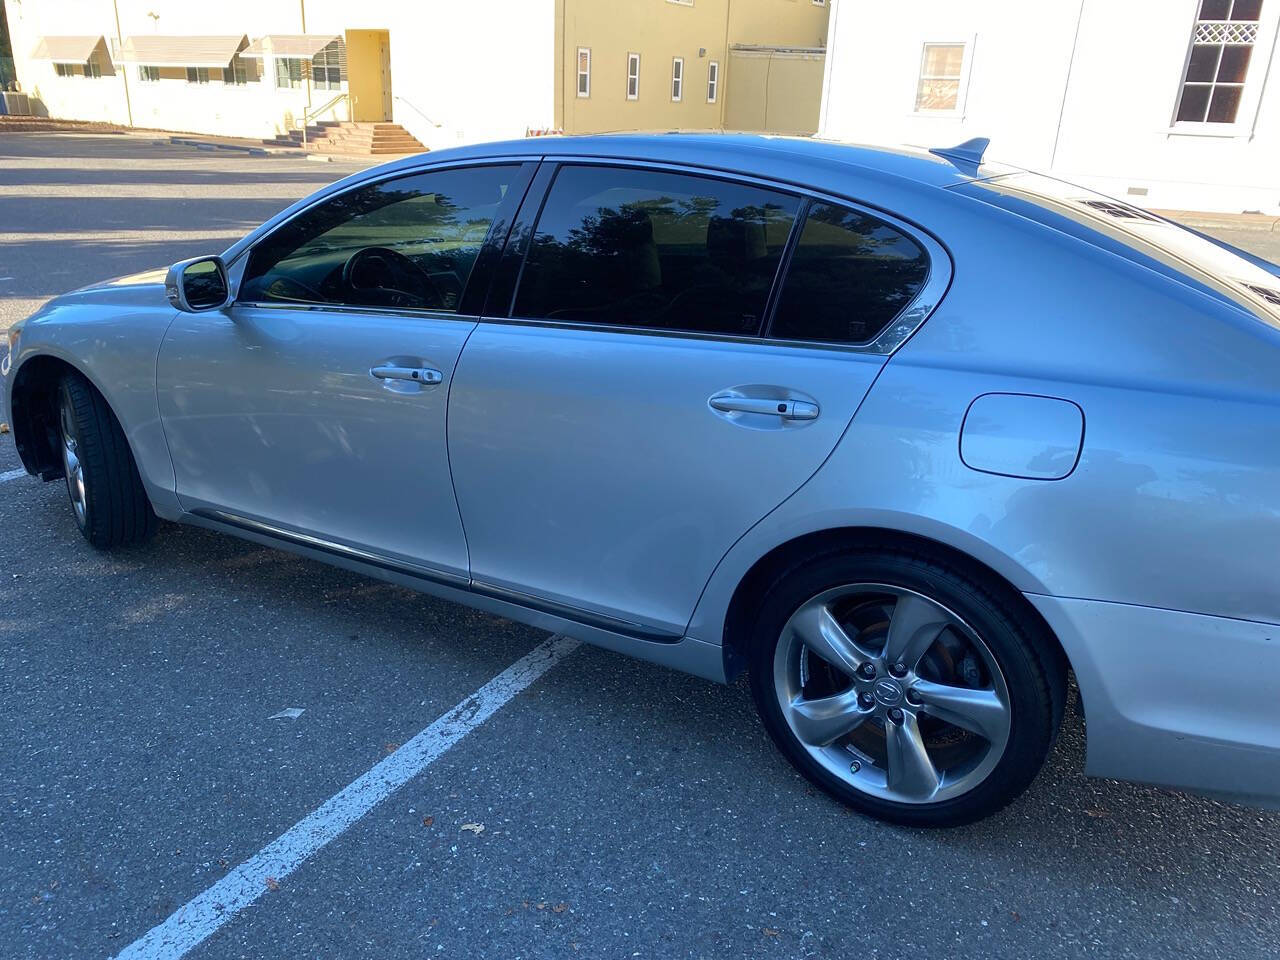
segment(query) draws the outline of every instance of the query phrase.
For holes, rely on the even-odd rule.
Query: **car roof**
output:
[[[691,133],[669,132],[534,137],[449,148],[393,162],[376,169],[381,173],[443,162],[494,157],[580,157],[626,159],[676,163],[769,176],[775,175],[781,166],[790,169],[807,162],[820,169],[834,164],[851,168],[849,172],[897,178],[929,186],[944,187],[973,179],[972,169],[919,148],[858,145],[808,137],[723,133]],[[984,167],[983,176],[993,172]]]

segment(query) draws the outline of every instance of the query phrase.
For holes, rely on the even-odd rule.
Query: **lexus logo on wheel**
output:
[[[889,679],[885,678],[877,681],[873,688],[876,697],[882,704],[891,705],[898,702],[902,696],[901,688],[897,683]]]

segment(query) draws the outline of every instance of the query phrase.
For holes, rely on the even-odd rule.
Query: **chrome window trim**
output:
[[[942,243],[921,227],[873,205],[849,197],[786,181],[770,179],[713,167],[618,157],[581,156],[547,153],[541,160],[559,167],[566,165],[592,165],[656,170],[729,181],[789,194],[804,200],[823,202],[852,209],[885,222],[920,244],[929,258],[929,273],[919,292],[873,340],[860,344],[837,341],[803,341],[770,337],[597,324],[584,324],[513,316],[481,318],[486,322],[670,336],[694,339],[768,344],[792,348],[807,347],[889,357],[920,328],[938,307],[951,283],[953,268],[951,257]],[[554,183],[554,178],[543,196],[535,199],[540,208],[529,232],[534,232]],[[776,278],[766,307],[771,312],[781,288]],[[789,252],[797,238],[798,214],[785,253]],[[518,279],[512,298],[512,309],[519,289]]]

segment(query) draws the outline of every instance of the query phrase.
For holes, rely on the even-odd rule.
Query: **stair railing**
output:
[[[394,95],[393,99],[406,105],[424,119],[429,124],[435,128],[440,128],[444,125],[433,120],[414,104],[405,98],[399,95]]]
[[[312,120],[326,112],[348,98],[348,93],[340,93],[325,104],[312,110],[304,112],[300,125],[302,130],[303,149],[307,149],[308,141],[308,128]]]

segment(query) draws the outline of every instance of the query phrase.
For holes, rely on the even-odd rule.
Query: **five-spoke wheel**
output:
[[[766,596],[752,650],[753,690],[769,732],[801,771],[844,801],[883,818],[907,823],[944,824],[967,822],[1005,804],[1031,780],[1050,746],[1062,707],[1062,666],[1029,625],[1019,622],[1016,599],[993,583],[981,582],[931,558],[882,549],[826,558],[780,579]]]

